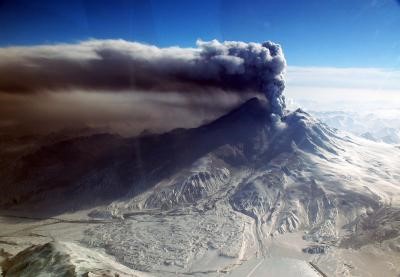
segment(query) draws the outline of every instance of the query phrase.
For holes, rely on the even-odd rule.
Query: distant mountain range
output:
[[[400,144],[400,119],[395,116],[389,117],[385,116],[381,116],[377,113],[370,112],[368,113],[348,112],[344,111],[327,111],[323,112],[311,111],[312,114],[331,127],[346,131],[373,141],[394,144]]]

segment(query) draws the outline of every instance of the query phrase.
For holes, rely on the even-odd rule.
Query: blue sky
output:
[[[395,0],[319,0],[301,1],[285,0],[263,1],[238,1],[234,0],[224,1],[166,1],[82,1],[34,1],[0,0],[0,46],[71,42],[94,38],[119,38],[144,42],[161,46],[194,46],[197,39],[210,40],[210,39],[256,41],[272,40],[282,44],[289,64],[293,66],[356,67],[400,68],[400,4]]]

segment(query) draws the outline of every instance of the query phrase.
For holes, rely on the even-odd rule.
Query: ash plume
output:
[[[222,42],[215,40],[209,42],[197,41],[197,48],[181,48],[177,47],[161,48],[134,42],[119,40],[91,40],[76,44],[66,44],[29,47],[12,47],[0,49],[0,91],[23,93],[71,89],[102,90],[132,90],[195,93],[201,91],[209,91],[214,89],[227,91],[264,93],[279,115],[284,107],[282,95],[284,84],[282,77],[282,73],[285,67],[285,60],[280,46],[271,42],[262,43]]]
[[[61,105],[64,98],[71,99],[67,94],[77,95],[75,102],[89,103],[94,97],[86,97],[85,94],[94,94],[100,99],[107,99],[98,95],[126,95],[130,99],[130,95],[139,95],[133,99],[142,99],[144,95],[157,95],[165,99],[171,97],[179,99],[178,104],[187,103],[200,103],[207,97],[216,101],[207,101],[202,116],[189,109],[194,105],[188,105],[186,114],[192,114],[187,118],[196,117],[195,124],[228,110],[241,101],[257,95],[265,97],[269,102],[272,113],[279,117],[283,114],[285,109],[283,73],[287,64],[280,46],[272,42],[258,43],[247,43],[236,41],[198,41],[195,48],[168,47],[164,48],[122,40],[89,40],[74,44],[64,44],[0,48],[0,102],[11,104],[16,99],[16,106],[8,116],[6,111],[1,112],[3,118],[10,121],[29,119],[30,123],[38,115],[41,119],[41,124],[46,124],[43,120],[48,115],[39,113],[49,108],[40,108],[46,105],[46,98],[50,107],[57,98],[57,105]],[[83,104],[62,108],[62,115],[51,116],[67,121],[70,114],[76,121],[76,115],[81,113],[75,109],[82,109],[86,121],[90,121],[90,110],[94,112],[93,118],[107,121],[91,103],[86,109]],[[105,108],[112,118],[124,117],[120,114],[128,114],[133,110],[140,110],[140,100],[135,108],[135,103],[124,113],[115,105]],[[164,107],[158,107],[159,101],[155,101],[147,113],[159,123],[163,116],[158,113],[169,111]],[[165,127],[179,127],[179,120],[182,116],[184,107],[180,106],[176,125]],[[37,106],[33,115],[29,115],[30,103]],[[183,126],[190,126],[188,119]],[[113,110],[117,110],[117,116],[113,115]],[[154,127],[150,122],[148,128]],[[134,122],[131,115],[129,121]],[[230,96],[234,100],[227,100]]]

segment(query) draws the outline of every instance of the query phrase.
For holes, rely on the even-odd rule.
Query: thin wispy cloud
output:
[[[289,67],[286,74],[287,86],[286,95],[291,98],[298,101],[307,100],[323,104],[331,109],[338,108],[336,104],[346,105],[355,109],[360,107],[360,105],[373,107],[382,106],[393,107],[400,106],[400,70],[396,69],[376,68],[347,68],[325,67]]]

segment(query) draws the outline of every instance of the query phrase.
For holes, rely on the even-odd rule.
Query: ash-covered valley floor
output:
[[[253,99],[227,115],[211,123],[195,129],[177,130],[161,135],[147,135],[128,139],[110,135],[91,135],[48,143],[43,146],[13,152],[14,163],[2,163],[1,179],[9,181],[0,185],[3,192],[0,238],[5,276],[46,276],[52,266],[45,262],[31,262],[42,256],[44,261],[57,259],[59,275],[74,272],[81,274],[135,276],[384,276],[399,276],[400,270],[400,149],[392,145],[373,142],[331,129],[301,110],[287,114],[279,125],[272,122],[266,105],[257,99]],[[33,170],[28,166],[37,161]]]

